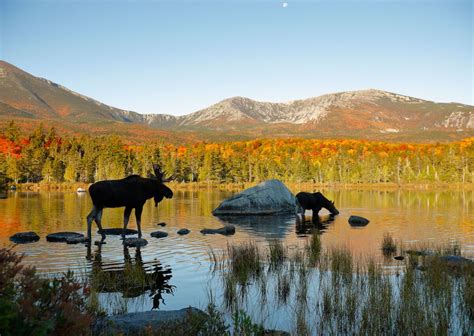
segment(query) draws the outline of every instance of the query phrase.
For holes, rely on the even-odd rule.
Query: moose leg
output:
[[[138,237],[140,238],[142,237],[141,226],[141,217],[143,206],[139,206],[135,208],[135,213],[137,225],[138,231]]]
[[[127,228],[128,224],[132,209],[131,207],[126,207],[124,213],[124,224],[123,228],[122,239],[126,238],[125,237],[125,231]]]
[[[92,221],[96,218],[98,211],[97,207],[94,204],[93,208],[87,217],[87,235],[86,240],[90,241],[91,239],[91,231]]]
[[[313,216],[312,217],[312,222],[315,224],[320,224],[319,213],[319,211],[322,209],[319,207],[315,208],[313,208],[312,211]]]
[[[106,236],[102,231],[103,231],[102,224],[101,226],[101,221],[103,210],[103,208],[99,208],[101,209],[98,209],[97,214],[95,218],[95,221],[98,227],[99,231],[101,234],[101,241],[105,240]]]

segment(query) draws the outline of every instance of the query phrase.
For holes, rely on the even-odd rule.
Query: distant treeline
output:
[[[167,172],[174,175],[177,181],[190,182],[254,182],[274,178],[289,182],[339,183],[430,183],[434,182],[461,183],[474,183],[474,138],[447,144],[406,144],[371,141],[345,140],[271,139],[235,142],[211,143],[198,143],[179,146],[158,142],[152,142],[135,145],[126,144],[118,137],[62,136],[57,134],[54,128],[48,129],[40,127],[30,134],[23,134],[13,122],[0,132],[0,179],[14,183],[31,182],[83,182],[88,183],[100,180],[122,178],[131,174],[146,176],[152,173],[152,163],[158,163]]]

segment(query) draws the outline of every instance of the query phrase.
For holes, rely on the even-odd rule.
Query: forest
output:
[[[157,140],[136,144],[127,143],[117,136],[92,137],[87,135],[61,135],[53,128],[38,127],[28,135],[12,122],[0,131],[0,178],[7,183],[42,182],[56,183],[69,182],[89,183],[106,179],[118,179],[133,174],[148,176],[152,173],[152,163],[157,163],[169,174],[173,174],[177,182],[203,182],[226,183],[255,182],[275,178],[288,182],[334,183],[353,184],[394,183],[398,184],[421,183],[474,183],[474,138],[468,138],[457,142],[433,144],[412,144],[354,140],[324,140],[289,138],[213,143],[202,142],[178,145],[174,145]]]

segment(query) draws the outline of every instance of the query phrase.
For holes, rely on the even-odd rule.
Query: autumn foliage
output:
[[[177,182],[256,182],[267,179],[276,178],[288,182],[343,183],[429,183],[433,182],[474,183],[474,137],[456,142],[440,144],[413,144],[355,140],[322,140],[289,138],[215,143],[196,143],[177,145],[157,141],[139,144],[124,143],[118,136],[92,137],[88,136],[74,137],[63,137],[57,134],[54,129],[46,130],[39,128],[30,134],[21,134],[20,130],[5,132],[0,137],[0,171],[12,182],[93,182],[98,180],[120,178],[133,174],[148,176],[151,172],[152,163],[159,163],[167,172],[175,174]]]
[[[93,321],[93,315],[88,312],[85,296],[88,289],[73,278],[72,273],[67,273],[59,278],[50,279],[38,277],[34,268],[21,265],[22,257],[10,250],[5,248],[0,250],[0,335],[84,335],[89,334],[90,325]]]

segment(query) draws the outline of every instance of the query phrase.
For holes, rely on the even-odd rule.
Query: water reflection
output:
[[[284,215],[274,216],[262,215],[260,216],[218,216],[219,220],[224,224],[231,224],[236,226],[237,230],[242,229],[250,233],[270,239],[283,238],[291,231],[295,221],[295,215]]]
[[[123,263],[119,262],[103,262],[102,253],[102,248],[103,244],[99,244],[93,254],[91,247],[87,245],[87,259],[91,264],[91,270],[89,273],[89,281],[93,287],[100,293],[122,293],[124,298],[135,298],[147,293],[152,300],[152,309],[159,309],[162,302],[164,304],[164,294],[173,294],[175,287],[169,283],[172,276],[172,272],[170,266],[163,266],[159,261],[155,260],[151,262],[144,262],[142,258],[141,249],[137,246],[133,259],[127,246],[123,245]]]
[[[321,235],[327,231],[333,223],[336,216],[332,215],[327,215],[325,216],[312,216],[311,220],[307,220],[304,216],[301,218],[297,215],[295,222],[295,229],[296,235],[300,237],[304,237],[313,234],[317,234]]]

